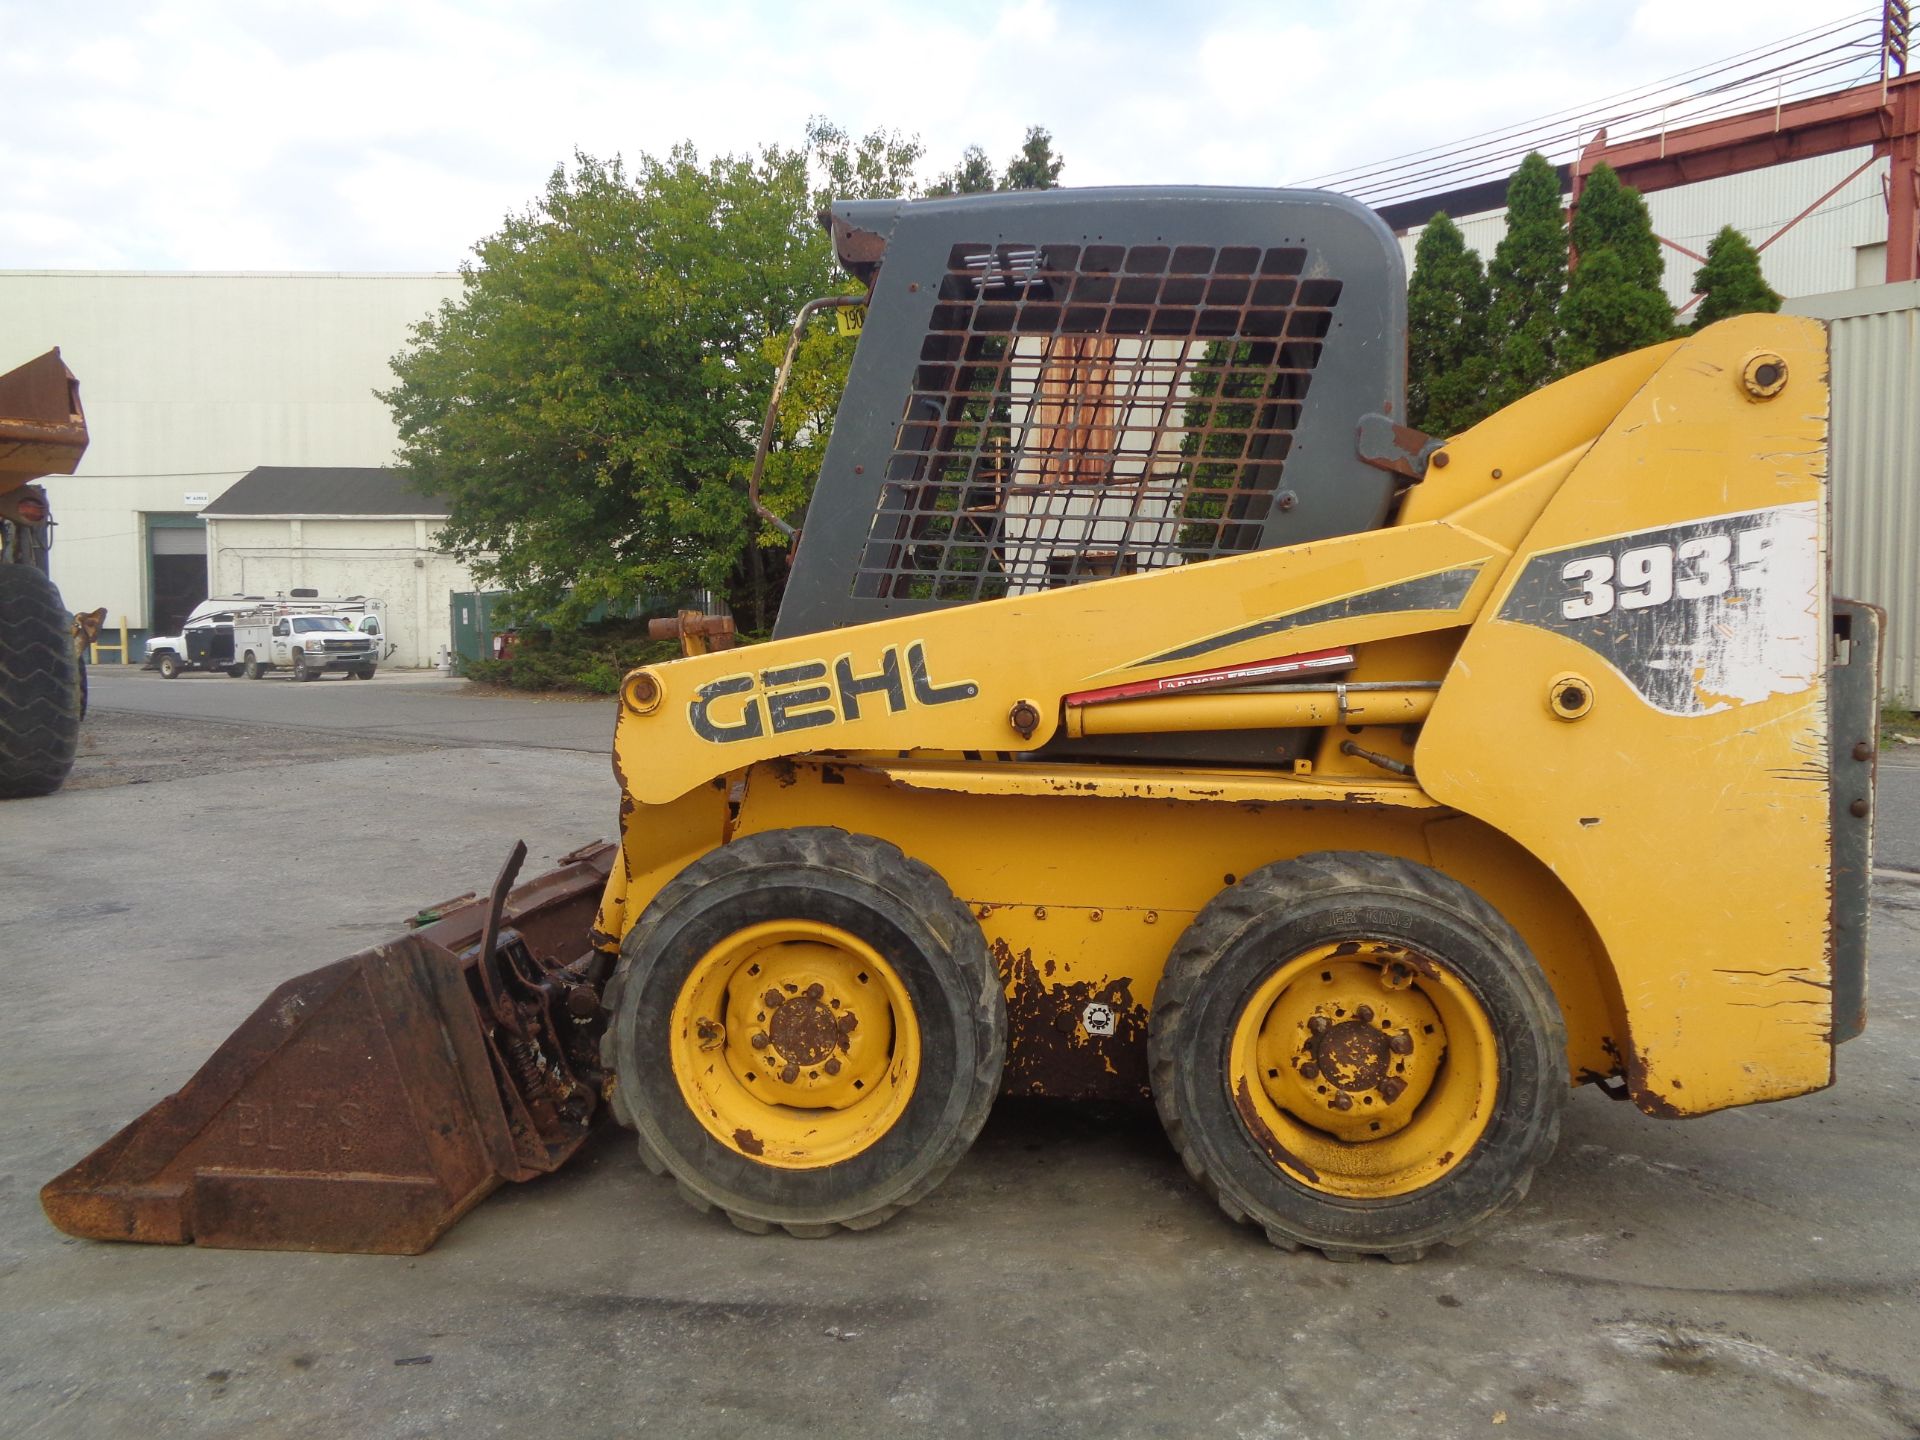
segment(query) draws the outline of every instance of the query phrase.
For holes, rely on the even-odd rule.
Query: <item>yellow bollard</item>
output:
[[[131,664],[129,653],[129,628],[127,618],[123,615],[118,625],[119,641],[117,645],[101,643],[97,638],[89,645],[89,664],[101,664],[100,656],[102,652],[116,653],[119,665]]]

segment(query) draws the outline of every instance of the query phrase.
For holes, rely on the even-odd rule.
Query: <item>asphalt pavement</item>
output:
[[[278,982],[392,934],[422,903],[485,885],[514,837],[529,841],[531,870],[614,828],[614,794],[602,743],[553,743],[569,723],[609,721],[603,706],[462,696],[440,682],[283,684],[104,676],[81,773],[99,783],[0,809],[0,881],[10,901],[0,1049],[0,1435],[42,1437],[886,1436],[1613,1437],[1679,1433],[1691,1440],[1910,1440],[1920,1432],[1920,1186],[1913,1086],[1920,1080],[1920,884],[1880,885],[1872,927],[1872,1014],[1866,1034],[1840,1050],[1837,1086],[1811,1097],[1683,1122],[1654,1121],[1587,1088],[1573,1097],[1559,1149],[1524,1202],[1465,1246],[1403,1267],[1281,1253],[1225,1219],[1185,1176],[1149,1111],[1002,1103],[957,1171],[928,1200],[874,1232],[816,1241],[747,1236],[684,1205],[612,1129],[558,1176],[498,1193],[418,1259],[185,1250],[72,1241],[39,1214],[37,1187],[179,1085]],[[1907,770],[1883,791],[1882,836],[1908,834]],[[287,759],[274,784],[245,759],[265,740]],[[194,719],[191,706],[288,707]]]
[[[610,697],[593,699],[487,692],[434,671],[381,671],[371,682],[333,674],[306,683],[275,673],[254,682],[217,673],[189,672],[169,681],[141,668],[104,666],[90,669],[91,704],[100,709],[179,718],[292,726],[443,745],[504,745],[608,754],[618,702]]]

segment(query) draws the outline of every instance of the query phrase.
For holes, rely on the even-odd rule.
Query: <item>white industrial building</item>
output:
[[[272,596],[309,588],[329,597],[366,596],[385,600],[385,663],[401,666],[431,665],[450,636],[449,593],[472,588],[466,566],[437,548],[433,537],[447,516],[442,501],[412,491],[401,476],[373,467],[258,467],[204,507],[207,584],[211,594]]]
[[[430,548],[435,519],[410,497],[406,514],[253,516],[228,520],[226,555],[210,556],[206,509],[257,467],[377,470],[393,461],[397,435],[387,407],[373,393],[395,383],[388,362],[408,344],[410,329],[461,289],[457,273],[345,274],[0,271],[0,369],[58,346],[79,382],[93,440],[77,475],[47,482],[55,519],[52,573],[71,609],[107,606],[110,636],[124,620],[134,639],[179,623],[194,601],[235,579],[265,585],[277,574],[327,592],[372,593],[369,580],[400,587],[384,598],[413,612],[422,582],[431,594],[391,664],[428,663],[445,639],[446,591],[472,588],[464,569]]]

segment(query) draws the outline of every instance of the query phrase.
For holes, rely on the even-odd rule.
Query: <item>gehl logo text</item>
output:
[[[724,677],[702,686],[689,706],[689,721],[696,734],[710,742],[725,743],[752,740],[769,733],[782,734],[859,718],[879,712],[899,713],[912,704],[935,706],[973,699],[979,690],[972,680],[938,685],[929,676],[923,643],[914,641],[904,648],[904,676],[901,647],[889,646],[882,651],[877,670],[856,674],[851,655],[842,655],[832,663],[809,661]]]

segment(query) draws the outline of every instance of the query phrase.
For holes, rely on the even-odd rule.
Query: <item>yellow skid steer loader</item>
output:
[[[645,1165],[744,1229],[810,1235],[874,1226],[928,1193],[963,1155],[998,1094],[1151,1099],[1188,1169],[1225,1210],[1280,1245],[1409,1260],[1513,1205],[1552,1150],[1569,1089],[1591,1081],[1663,1118],[1798,1095],[1832,1083],[1835,1046],[1862,1028],[1880,615],[1828,594],[1827,337],[1812,320],[1750,316],[1577,373],[1449,440],[1404,425],[1404,279],[1396,241],[1365,208],[1313,192],[1166,188],[836,204],[823,218],[861,294],[868,313],[771,643],[735,650],[711,621],[682,621],[684,657],[625,677],[615,741],[620,843],[579,852],[557,873],[431,912],[409,937],[283,985],[186,1086],[42,1192],[53,1221],[75,1235],[256,1247],[421,1250],[493,1186],[562,1164],[604,1110],[635,1131]]]

